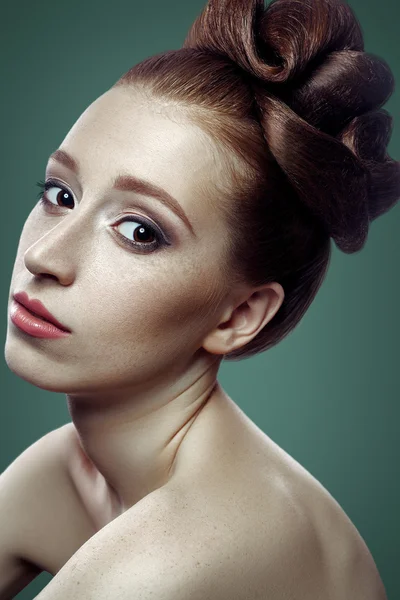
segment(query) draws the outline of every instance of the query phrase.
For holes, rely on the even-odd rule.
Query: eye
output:
[[[117,234],[126,245],[142,251],[152,251],[162,246],[167,246],[171,244],[165,237],[159,228],[143,217],[137,217],[130,215],[121,220],[113,227],[116,228],[124,229]],[[72,194],[60,184],[54,180],[49,179],[45,182],[37,182],[37,185],[42,189],[38,195],[39,201],[49,212],[56,212],[63,204],[70,208],[74,202]]]
[[[41,192],[39,194],[39,199],[41,204],[52,204],[55,206],[59,206],[59,202],[66,204],[70,206],[73,201],[72,194],[67,190],[55,182],[49,180],[45,182],[46,183],[38,181],[36,185],[37,185],[41,188]],[[59,191],[56,193],[52,192],[51,196],[48,192],[52,188]]]
[[[162,234],[145,220],[141,216],[140,220],[132,215],[129,216],[120,221],[116,224],[115,228],[119,227],[119,232],[123,234],[124,241],[130,245],[135,247],[139,246],[153,249],[158,247],[164,243]],[[133,235],[133,241],[131,238]]]
[[[38,197],[40,204],[47,205],[59,206],[59,202],[71,205],[71,199],[73,203],[73,199],[72,194],[58,183],[49,179],[48,181],[44,182],[37,182],[37,186],[41,187],[41,192],[39,192]],[[48,192],[53,188],[60,191],[56,193],[52,192],[51,196]],[[70,197],[70,200],[67,198]]]

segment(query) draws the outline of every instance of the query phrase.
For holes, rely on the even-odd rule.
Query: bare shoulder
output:
[[[62,470],[60,464],[64,449],[65,429],[61,427],[46,434],[31,444],[16,457],[0,476],[0,497],[3,509],[7,509],[8,518],[2,525],[2,532],[7,536],[8,527],[10,530],[10,541],[13,545],[13,552],[20,555],[20,549],[25,548],[29,525],[29,520],[34,517],[35,506],[39,498],[41,504],[45,499],[41,492],[49,479],[54,483],[55,473]],[[20,526],[17,527],[16,518]]]
[[[261,499],[257,491],[250,500],[251,494],[238,496],[237,490],[221,490],[216,496],[209,490],[171,487],[167,485],[146,496],[131,509],[100,530],[76,552],[39,596],[38,600],[63,600],[72,596],[77,600],[104,600],[115,595],[122,600],[134,597],[140,600],[158,598],[179,600],[213,598],[220,600],[263,600],[267,597],[274,598],[294,597],[298,600],[342,600],[350,597],[354,600],[386,600],[384,589],[367,569],[365,559],[355,546],[344,540],[340,544],[343,554],[335,564],[331,551],[312,520],[296,503],[285,486],[271,494],[269,504],[261,502],[255,511],[255,501]]]
[[[137,523],[140,541],[140,552],[128,544],[122,552],[127,594],[134,592],[140,599],[141,587],[149,588],[155,597],[162,597],[163,589],[171,589],[174,600],[213,598],[221,600],[264,600],[268,598],[295,598],[299,600],[345,600],[387,600],[385,589],[373,559],[363,539],[339,505],[320,483],[300,468],[303,479],[301,483],[295,476],[293,484],[287,476],[260,482],[255,478],[253,482],[241,472],[243,485],[235,483],[215,489],[195,486],[165,488],[156,503],[156,513],[150,505]],[[115,583],[120,582],[120,553],[114,569]],[[115,549],[122,548],[117,534],[113,543]],[[154,568],[162,577],[154,581]]]
[[[169,484],[143,503],[139,513],[133,512],[123,520],[116,519],[104,538],[110,545],[104,544],[102,555],[112,574],[116,555],[115,576],[123,565],[127,585],[149,585],[154,569],[163,574],[164,586],[171,586],[175,593],[177,584],[192,598],[216,597],[220,600],[263,600],[267,597],[294,597],[298,600],[342,600],[350,597],[354,600],[386,600],[385,590],[373,558],[360,534],[344,511],[326,488],[301,465],[260,430],[233,406],[224,403],[208,421],[205,415],[202,428],[200,421],[181,455],[180,469]]]
[[[62,466],[65,449],[63,444],[65,437],[64,429],[60,428],[44,435],[32,443],[15,458],[0,475],[0,598],[11,598],[20,591],[42,571],[48,569],[43,546],[49,545],[51,553],[52,547],[60,541],[52,539],[51,533],[52,521],[57,522],[57,510],[51,506],[51,499],[59,501],[59,507],[67,497],[65,490],[67,483]],[[56,528],[54,534],[60,533]]]
[[[216,598],[220,600],[259,600],[294,597],[298,600],[344,600],[386,600],[385,591],[373,560],[360,535],[332,496],[302,467],[269,439],[250,428],[241,420],[238,428],[229,428],[224,414],[224,427],[216,427],[212,422],[192,436],[193,453],[188,443],[180,464],[179,475],[147,496],[101,529],[79,548],[40,595],[37,600],[64,600],[73,594],[76,600],[101,600],[115,595],[122,600],[134,597],[138,600],[157,598],[168,600]],[[215,439],[209,434],[214,431]]]
[[[94,529],[88,521],[82,510],[80,500],[73,488],[67,466],[70,453],[71,424],[67,424],[45,434],[21,453],[1,475],[1,490],[7,505],[7,519],[2,525],[2,533],[11,545],[12,552],[18,558],[43,570],[53,572],[53,564],[55,559],[64,561],[71,556],[78,546],[94,533]]]

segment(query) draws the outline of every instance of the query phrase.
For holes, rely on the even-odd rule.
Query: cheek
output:
[[[216,276],[211,270],[210,266],[201,265],[194,269],[192,264],[188,264],[185,268],[181,267],[174,277],[170,274],[158,280],[152,291],[152,306],[148,308],[152,313],[153,322],[161,337],[165,334],[176,337],[185,337],[189,345],[200,341],[214,324],[213,320],[217,309],[218,281]],[[184,340],[180,339],[178,343],[182,346]]]
[[[149,261],[146,270],[136,269],[131,279],[125,274],[123,279],[117,277],[105,283],[97,303],[97,309],[90,318],[93,324],[93,315],[100,331],[108,328],[111,336],[130,340],[135,339],[137,343],[156,339],[163,340],[184,335],[190,340],[194,340],[196,336],[207,330],[217,306],[216,289],[218,292],[218,280],[209,267],[194,265],[192,261],[181,261],[177,265],[171,260],[160,261],[159,267]],[[101,316],[107,315],[107,327]]]

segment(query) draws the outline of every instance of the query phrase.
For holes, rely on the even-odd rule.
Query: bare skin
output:
[[[91,558],[96,550],[96,565],[104,560],[104,572],[113,560],[115,545],[127,556],[138,543],[148,543],[141,531],[144,512],[146,531],[174,523],[173,539],[187,545],[188,530],[194,536],[197,560],[211,559],[218,553],[218,564],[229,554],[223,572],[230,585],[221,593],[218,588],[215,598],[264,599],[269,592],[268,561],[263,562],[270,548],[281,561],[279,571],[272,574],[277,591],[271,598],[278,600],[293,592],[296,598],[316,598],[315,590],[329,600],[339,600],[347,597],[371,600],[385,599],[385,592],[373,559],[358,531],[328,491],[306,470],[254,424],[218,385],[213,395],[195,420],[180,447],[175,467],[168,482],[126,511],[117,500],[113,491],[82,449],[75,426],[71,423],[59,429],[60,470],[66,473],[65,484],[49,490],[43,514],[53,514],[57,510],[57,525],[40,545],[34,535],[22,558],[55,577],[38,596],[38,600],[61,600],[74,597],[78,581],[88,598],[98,598],[104,584],[101,575],[95,574],[100,591],[93,587]],[[302,575],[287,588],[288,570],[293,575],[292,551],[301,557],[301,570],[313,577],[312,588]],[[106,581],[108,597],[120,590],[120,578],[113,583]],[[50,531],[44,522],[35,526],[41,531]],[[111,548],[99,556],[98,546]],[[302,537],[296,540],[295,529],[300,528]],[[126,547],[127,532],[130,540]],[[126,569],[126,582],[130,578]]]
[[[56,575],[38,599],[72,600],[71,586],[78,598],[101,597],[101,590],[125,586],[140,600],[148,597],[131,577],[135,567],[150,577],[155,560],[163,560],[172,539],[185,542],[188,532],[201,540],[191,554],[213,564],[226,559],[223,572],[230,572],[228,587],[211,589],[218,599],[253,600],[264,598],[272,577],[285,587],[295,561],[289,558],[273,575],[264,567],[261,556],[288,556],[290,544],[307,539],[306,563],[329,600],[343,599],[351,588],[353,600],[378,600],[377,594],[366,596],[365,581],[379,589],[379,577],[371,557],[354,526],[326,490],[246,417],[216,382],[222,356],[250,341],[278,311],[285,293],[277,282],[254,289],[244,284],[233,287],[224,275],[227,227],[204,189],[207,181],[224,177],[223,164],[209,140],[184,116],[136,92],[119,88],[107,91],[86,110],[59,146],[79,163],[79,174],[51,159],[45,176],[54,178],[69,192],[68,205],[56,207],[61,190],[54,186],[46,194],[55,205],[51,212],[39,205],[33,208],[22,231],[9,293],[25,290],[31,298],[38,298],[73,333],[67,338],[52,340],[34,338],[8,322],[5,358],[12,372],[41,388],[66,394],[72,423],[64,428],[65,450],[60,466],[63,507],[65,528],[43,538],[44,543],[27,548],[24,558]],[[112,180],[118,173],[135,174],[167,190],[177,201],[190,225],[149,195],[112,189]],[[141,217],[156,224],[171,245],[132,247],[122,241],[124,236],[133,241]],[[117,552],[126,557],[150,547],[153,558],[136,555],[117,576],[106,579]],[[98,550],[102,567],[91,580],[93,571],[76,569],[84,558],[92,561]],[[148,536],[159,527],[173,535],[157,548]],[[138,221],[116,226],[123,214],[135,215]],[[209,528],[217,530],[217,541],[209,545]],[[343,556],[359,561],[356,573]],[[139,533],[143,506],[148,520]],[[55,500],[48,494],[49,511]],[[304,599],[310,590],[304,582]],[[195,563],[187,563],[190,573]]]

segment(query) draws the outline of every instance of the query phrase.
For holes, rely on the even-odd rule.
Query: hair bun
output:
[[[346,252],[355,252],[364,245],[370,221],[393,206],[398,201],[400,181],[400,162],[392,160],[386,152],[392,129],[392,117],[381,107],[394,91],[394,77],[385,59],[364,52],[363,36],[359,23],[350,6],[338,0],[273,0],[265,9],[263,0],[210,0],[189,31],[183,46],[221,55],[238,64],[253,89],[257,115],[270,150],[301,199],[325,227],[340,249]],[[310,181],[309,171],[316,173]]]

